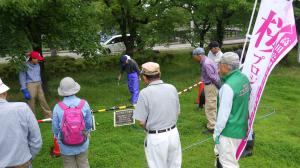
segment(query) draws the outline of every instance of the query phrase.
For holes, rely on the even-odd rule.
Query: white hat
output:
[[[74,95],[79,92],[80,89],[80,85],[76,82],[70,77],[66,77],[61,80],[60,85],[58,88],[58,94],[61,96],[69,96]]]
[[[0,77],[0,94],[1,94],[8,91],[9,89],[9,87],[4,84],[1,79]]]

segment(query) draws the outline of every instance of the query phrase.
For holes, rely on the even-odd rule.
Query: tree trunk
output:
[[[200,42],[199,47],[202,47],[203,49],[205,41],[205,36],[206,32],[205,34],[202,30],[200,33]]]
[[[128,47],[126,49],[126,53],[132,56],[134,55],[135,42],[136,36],[137,38],[136,28],[136,24],[134,23],[134,19],[130,16],[127,17],[127,22],[130,35],[131,36],[127,37]]]
[[[220,46],[220,48],[222,47],[223,43],[224,36],[225,32],[224,24],[222,19],[217,19],[217,24],[216,35],[216,39]]]
[[[123,41],[126,48],[126,54],[130,55],[131,56],[130,52],[127,50],[130,48],[129,44],[128,40],[129,42],[129,38],[127,36],[127,31],[128,27],[126,26],[128,26],[127,21],[127,16],[128,18],[127,13],[129,12],[126,12],[124,6],[123,7],[121,3],[121,11],[122,15],[121,17],[120,28],[122,36],[122,41]]]
[[[57,50],[54,46],[52,42],[49,42],[48,45],[50,49],[50,56],[52,57],[57,56]]]
[[[127,54],[131,56],[135,55],[134,54],[134,39],[131,35],[131,33],[129,37],[127,37],[126,53]]]
[[[50,48],[51,57],[56,56],[57,56],[57,50],[54,48]]]
[[[28,39],[31,39],[31,43],[33,50],[39,52],[43,57],[42,46],[42,33],[41,33],[39,28],[38,25],[34,24],[34,22],[32,22],[29,27],[29,31],[30,31],[31,38]],[[44,61],[42,61],[38,64],[40,64],[41,74],[42,86],[45,93],[47,94],[49,93],[48,91],[47,82],[48,80],[46,76],[45,70]]]

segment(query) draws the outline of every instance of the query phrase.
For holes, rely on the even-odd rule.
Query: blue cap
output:
[[[204,55],[205,54],[205,50],[203,48],[199,47],[195,49],[194,49],[192,54],[194,55],[192,56],[199,55]]]
[[[127,55],[123,55],[122,57],[121,55],[120,62],[122,64],[124,64],[128,58]]]

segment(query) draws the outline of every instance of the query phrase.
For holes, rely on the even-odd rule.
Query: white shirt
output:
[[[215,127],[214,134],[217,136],[219,136],[225,127],[229,117],[230,113],[232,109],[233,99],[234,94],[232,88],[227,84],[222,84],[224,85],[220,88],[219,95],[219,108],[217,116],[217,119]]]
[[[218,62],[221,58],[223,54],[220,50],[217,54],[213,54],[210,50],[207,56],[209,58],[215,62],[215,63],[219,63]]]

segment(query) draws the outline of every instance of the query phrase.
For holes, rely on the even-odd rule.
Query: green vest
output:
[[[233,99],[232,108],[228,119],[226,125],[221,134],[221,135],[232,138],[242,139],[246,137],[246,135],[248,128],[248,117],[249,115],[248,108],[250,93],[250,84],[248,78],[243,74],[242,74],[240,70],[234,70],[227,75],[222,78],[224,82],[224,84],[228,84],[231,88],[233,91]],[[218,112],[219,110],[219,97],[218,99]]]

